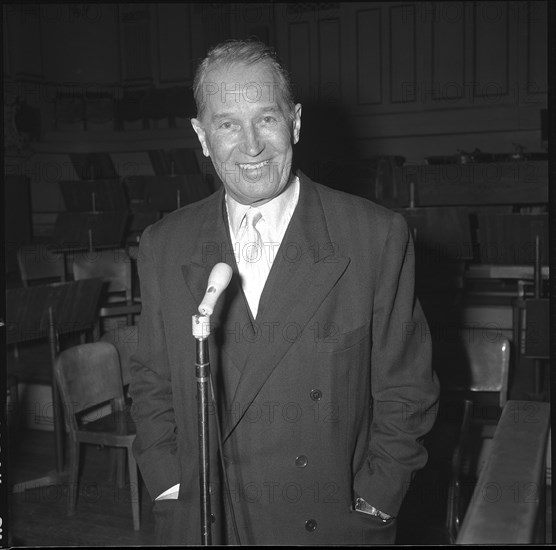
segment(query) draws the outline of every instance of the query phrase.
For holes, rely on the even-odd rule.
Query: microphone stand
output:
[[[208,347],[208,337],[210,333],[210,316],[194,315],[192,319],[192,329],[193,335],[196,339],[196,369],[195,373],[197,384],[198,435],[199,451],[199,471],[201,515],[201,539],[204,546],[212,545],[211,524],[210,482],[209,443],[209,398],[210,376],[210,365]]]
[[[210,497],[210,466],[209,443],[209,392],[211,385],[210,365],[207,339],[211,332],[210,316],[218,298],[230,282],[232,275],[232,268],[225,263],[220,262],[213,267],[209,276],[207,289],[204,297],[198,309],[200,314],[192,316],[192,333],[196,341],[196,369],[198,420],[199,466],[200,499],[201,509],[201,534],[202,544],[206,546],[212,544],[211,527],[212,519]],[[220,431],[217,414],[215,414],[219,449],[221,455]]]

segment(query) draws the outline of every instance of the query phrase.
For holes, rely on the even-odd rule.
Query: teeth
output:
[[[243,169],[257,169],[261,168],[269,163],[269,161],[268,160],[257,164],[239,164],[240,168]]]

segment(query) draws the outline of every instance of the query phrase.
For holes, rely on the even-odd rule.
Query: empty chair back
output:
[[[109,249],[77,254],[73,261],[72,267],[74,279],[77,280],[91,278],[100,278],[107,283],[107,293],[125,292],[126,301],[131,302],[132,298],[132,278],[131,261],[125,249]]]
[[[80,450],[81,443],[120,448],[126,449],[134,530],[140,529],[139,484],[137,465],[131,448],[135,439],[135,425],[126,406],[123,391],[118,353],[115,347],[109,342],[97,342],[78,345],[63,351],[56,359],[54,367],[56,382],[60,391],[65,409],[66,424],[70,435],[68,448],[69,462],[68,503],[68,514],[73,514],[76,508],[78,493]],[[109,414],[105,411],[107,403],[111,405]],[[124,484],[122,479],[120,486]]]
[[[131,380],[130,369],[130,360],[137,347],[138,329],[137,325],[131,325],[129,326],[119,326],[106,332],[102,337],[101,341],[109,342],[115,346],[118,352],[119,356],[123,386],[128,386]]]
[[[509,340],[498,333],[492,333],[490,339],[485,331],[475,331],[471,330],[456,342],[433,344],[433,360],[443,389],[449,391],[491,392],[499,394],[499,403],[502,408],[508,399],[508,388],[510,357],[510,345]]]
[[[78,431],[78,420],[75,416],[111,401],[113,411],[121,411],[125,408],[118,353],[115,347],[107,342],[96,342],[78,345],[67,349],[60,353],[56,360],[54,369],[57,383],[61,393],[66,414],[66,419],[70,432]]]
[[[17,258],[21,279],[24,286],[28,287],[30,283],[43,283],[64,281],[65,275],[65,259],[62,253],[53,252],[49,246],[45,244],[31,244],[21,246],[17,252]]]
[[[509,342],[507,338],[503,338],[496,342],[484,341],[473,343],[469,343],[464,346],[467,356],[467,360],[470,367],[471,378],[469,387],[471,391],[482,392],[498,392],[500,395],[500,406],[503,407],[507,400],[509,370],[510,348]]]

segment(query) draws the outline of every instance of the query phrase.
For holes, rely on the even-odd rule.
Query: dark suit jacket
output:
[[[321,186],[301,174],[300,198],[261,297],[257,319],[252,320],[240,283],[229,235],[223,190],[174,212],[146,230],[141,238],[139,265],[143,309],[140,323],[138,349],[133,363],[131,391],[138,430],[134,450],[151,498],[180,482],[179,500],[154,504],[161,536],[175,528],[182,543],[200,543],[197,411],[195,369],[195,341],[191,334],[191,320],[205,293],[209,273],[216,263],[224,261],[234,268],[233,278],[211,317],[213,332],[210,338],[209,354],[219,410],[211,409],[211,420],[220,417],[224,460],[235,517],[242,544],[366,544],[394,542],[395,521],[388,525],[350,510],[356,494],[384,512],[396,516],[414,472],[423,467],[428,457],[420,441],[433,425],[439,386],[431,368],[431,346],[426,321],[414,293],[414,266],[413,245],[403,217],[366,200]],[[217,455],[216,426],[211,424],[213,532],[216,542],[225,542],[231,526],[229,508],[222,505],[223,485]]]

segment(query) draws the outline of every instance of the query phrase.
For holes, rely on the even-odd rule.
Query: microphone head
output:
[[[232,276],[232,268],[227,264],[222,262],[216,264],[213,268],[209,276],[207,288],[205,295],[198,309],[200,314],[204,316],[208,316],[212,314],[217,301],[222,293],[227,288]]]

